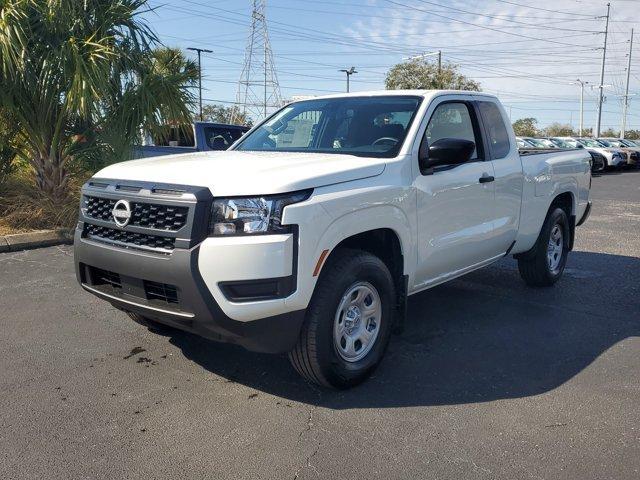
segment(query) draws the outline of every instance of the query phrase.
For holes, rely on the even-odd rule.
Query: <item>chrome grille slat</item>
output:
[[[110,228],[86,223],[84,233],[87,238],[110,243],[115,243],[121,246],[135,248],[147,249],[157,251],[161,253],[171,253],[175,247],[175,238],[138,233],[128,231],[114,228]]]
[[[159,204],[135,201],[131,201],[132,214],[131,216],[130,225],[157,230],[176,232],[186,225],[188,218],[189,208],[185,206],[179,206]],[[87,217],[105,221],[113,221],[112,214],[113,209],[117,200],[116,199],[91,196],[86,195],[84,199]]]

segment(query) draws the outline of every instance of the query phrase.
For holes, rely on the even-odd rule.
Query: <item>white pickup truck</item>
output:
[[[226,152],[205,152],[131,161],[110,166],[97,173],[83,188],[74,248],[77,276],[83,288],[123,310],[139,323],[169,325],[218,341],[235,343],[257,352],[288,353],[294,368],[309,380],[325,386],[345,388],[363,381],[381,360],[392,332],[402,330],[407,295],[412,295],[513,254],[517,258],[521,276],[530,286],[550,286],[560,278],[574,241],[575,227],[585,221],[590,211],[590,154],[585,150],[559,150],[521,156],[504,110],[495,96],[474,92],[450,91],[385,91],[323,97],[289,104],[250,131]]]

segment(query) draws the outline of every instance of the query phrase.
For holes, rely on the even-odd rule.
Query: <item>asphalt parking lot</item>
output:
[[[296,375],[285,357],[254,354],[234,346],[215,344],[181,332],[152,333],[79,288],[75,281],[71,246],[0,254],[0,479],[136,479],[140,478],[239,479],[351,478],[356,479],[638,479],[640,474],[640,171],[607,174],[593,179],[594,210],[587,224],[580,228],[564,279],[553,289],[534,290],[524,287],[511,258],[411,298],[406,332],[394,338],[382,366],[368,383],[347,392],[326,391],[309,385]]]

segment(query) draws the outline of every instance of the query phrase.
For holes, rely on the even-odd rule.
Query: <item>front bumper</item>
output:
[[[300,310],[271,315],[267,308],[265,317],[246,321],[235,320],[224,313],[201,274],[200,262],[202,243],[188,249],[177,248],[169,255],[159,255],[138,250],[122,248],[83,238],[82,230],[78,229],[75,234],[74,251],[77,278],[84,289],[109,302],[117,308],[136,313],[143,316],[216,341],[238,344],[252,351],[278,353],[290,351],[295,344],[304,318],[304,310]],[[110,277],[108,281],[104,281],[104,276]],[[220,290],[213,290],[219,296]],[[155,293],[150,296],[149,289]]]
[[[616,156],[617,157],[612,157],[612,159],[608,161],[608,165],[612,167],[616,167],[620,166],[625,165],[627,164],[627,160],[625,158]]]

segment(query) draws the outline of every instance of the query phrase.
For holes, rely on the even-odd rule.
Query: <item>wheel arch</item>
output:
[[[380,227],[359,231],[354,231],[344,237],[335,244],[319,267],[318,275],[322,274],[322,268],[333,255],[344,249],[355,249],[365,251],[381,259],[389,270],[393,278],[396,291],[396,296],[394,332],[398,333],[403,329],[406,312],[406,306],[409,278],[408,263],[407,256],[413,251],[407,244],[407,238],[404,239],[397,229],[389,226],[380,226]]]
[[[569,250],[573,250],[575,236],[576,218],[576,207],[577,209],[576,199],[574,193],[570,191],[566,191],[556,195],[552,201],[548,210],[547,217],[554,207],[558,207],[564,210],[569,221],[569,235],[568,244]]]
[[[573,249],[575,234],[576,216],[575,214],[577,206],[576,201],[576,197],[573,191],[567,189],[554,194],[553,197],[540,222],[540,226],[535,235],[535,240],[532,240],[530,246],[527,250],[518,252],[514,256],[514,258],[527,257],[535,247],[544,225],[545,220],[553,209],[558,207],[564,210],[569,221],[569,235],[568,244],[569,250]]]

